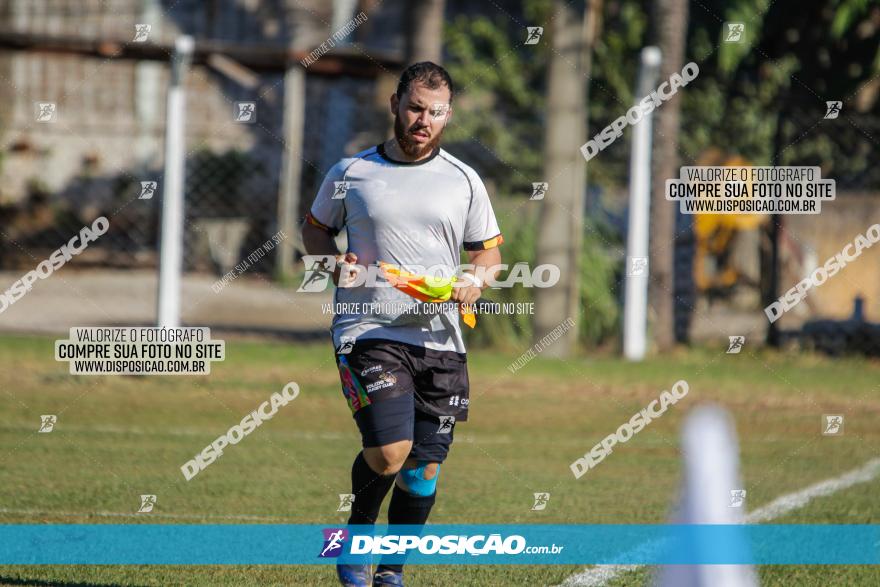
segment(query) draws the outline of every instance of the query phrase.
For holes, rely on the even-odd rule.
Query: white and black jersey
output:
[[[449,277],[460,263],[460,250],[480,250],[500,245],[502,238],[485,186],[474,170],[440,148],[430,158],[415,162],[392,161],[380,145],[340,161],[327,173],[306,220],[335,234],[345,229],[348,239],[348,250],[356,254],[360,265],[367,266],[381,261],[407,268],[447,267]],[[343,337],[388,339],[438,350],[465,352],[457,311],[450,306],[448,312],[436,314],[397,310],[421,303],[392,287],[362,287],[337,288],[334,302],[372,308],[370,312],[336,314],[332,326],[334,345],[338,348]]]

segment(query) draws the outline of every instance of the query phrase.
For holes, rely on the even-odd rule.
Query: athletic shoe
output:
[[[399,573],[391,570],[384,570],[382,571],[376,572],[373,578],[373,587],[381,586],[398,587],[404,587],[403,578],[403,572]]]
[[[371,565],[341,564],[337,564],[337,575],[342,585],[346,587],[370,587],[370,583]]]

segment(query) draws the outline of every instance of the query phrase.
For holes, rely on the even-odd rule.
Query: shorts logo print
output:
[[[373,365],[368,367],[367,367],[360,372],[360,376],[365,376],[371,373],[373,373],[378,372],[382,370],[382,366],[380,365]]]
[[[358,381],[344,356],[339,356],[339,369],[345,397],[353,414],[360,409],[371,403],[371,401],[360,382]]]
[[[368,394],[381,389],[385,389],[391,387],[396,384],[397,378],[393,373],[387,372],[383,372],[379,377],[377,381],[367,384],[366,389]]]
[[[449,397],[449,406],[460,407],[458,406],[465,408],[469,406],[469,397],[462,398],[458,395],[454,395]]]

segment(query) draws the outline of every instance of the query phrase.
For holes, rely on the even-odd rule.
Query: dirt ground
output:
[[[156,325],[158,276],[154,269],[75,269],[66,267],[44,280],[35,281],[33,289],[0,313],[0,332],[51,333],[66,333],[71,327],[113,325]],[[322,340],[328,338],[331,315],[323,313],[321,305],[332,302],[332,292],[316,293],[297,293],[294,287],[282,287],[260,274],[244,274],[215,292],[212,288],[218,279],[212,274],[186,274],[183,280],[181,317],[183,326],[208,326],[219,332],[240,337],[281,338],[297,340]],[[694,341],[726,341],[728,335],[744,335],[749,340],[764,340],[766,321],[761,311],[739,312],[723,308],[698,306],[693,316],[691,335]],[[0,271],[0,291],[4,291],[24,275],[24,271]]]
[[[0,313],[0,332],[66,333],[70,327],[117,325],[155,325],[157,313],[158,273],[153,270],[72,270],[65,268],[43,280],[37,280],[31,290]],[[181,302],[181,323],[188,326],[209,326],[214,330],[243,335],[276,336],[285,338],[316,339],[327,337],[331,315],[322,313],[321,304],[331,302],[332,293],[297,293],[294,288],[283,288],[260,275],[243,275],[216,292],[211,287],[217,281],[213,275],[184,275]],[[0,272],[0,291],[4,291],[24,274],[20,272]]]

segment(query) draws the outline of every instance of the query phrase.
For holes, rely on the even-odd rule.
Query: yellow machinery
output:
[[[703,292],[708,290],[729,289],[741,279],[741,273],[732,262],[732,251],[734,239],[738,233],[754,230],[768,221],[768,216],[757,214],[727,214],[699,213],[694,216],[694,230],[696,245],[694,264],[694,280],[698,291]],[[697,164],[701,166],[748,166],[751,164],[741,157],[725,155],[716,149],[711,149],[698,159]],[[715,269],[711,270],[709,265],[714,265]],[[715,263],[708,263],[710,259]]]

